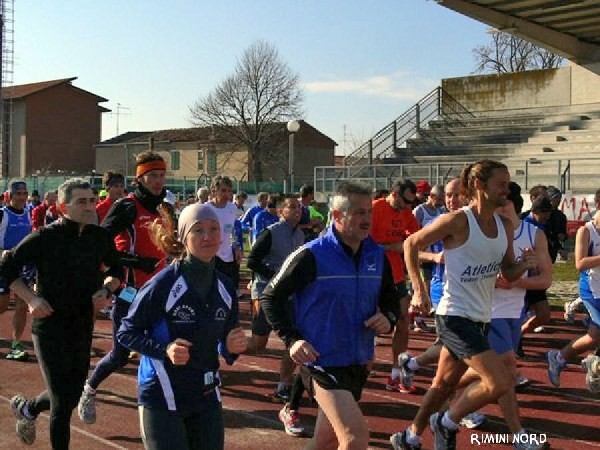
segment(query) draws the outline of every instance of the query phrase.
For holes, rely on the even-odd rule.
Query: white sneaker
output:
[[[284,405],[284,407],[280,410],[278,415],[280,420],[284,425],[286,434],[296,437],[301,436],[304,432],[304,428],[301,423],[299,415],[297,410],[289,410],[288,405]]]
[[[469,429],[475,429],[482,425],[486,420],[486,416],[476,411],[467,415],[460,420],[460,425]]]
[[[84,390],[81,395],[78,405],[78,415],[81,420],[87,424],[94,424],[96,421],[96,410],[95,399],[96,395],[88,393]]]
[[[593,354],[589,354],[581,363],[583,368],[586,372],[586,383],[588,390],[593,393],[597,393],[600,392],[600,357]]]
[[[564,317],[565,321],[569,324],[574,324],[575,322],[575,310],[572,306],[574,302],[567,301],[564,305]]]

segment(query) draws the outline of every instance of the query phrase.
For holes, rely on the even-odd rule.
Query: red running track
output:
[[[540,433],[546,433],[552,449],[600,449],[600,397],[585,390],[583,371],[574,364],[563,375],[561,388],[553,388],[547,380],[546,367],[542,358],[548,348],[559,348],[573,337],[584,332],[582,326],[568,326],[556,311],[546,333],[528,336],[524,343],[528,359],[521,363],[522,373],[533,381],[532,386],[518,396],[525,427]],[[227,449],[299,449],[305,447],[308,438],[294,438],[286,435],[276,416],[281,405],[271,402],[269,396],[278,378],[279,359],[284,348],[276,337],[271,337],[267,353],[259,356],[242,356],[233,367],[223,367],[223,397]],[[102,383],[98,397],[98,422],[93,425],[85,425],[74,415],[72,419],[71,449],[141,449],[136,404],[136,360]],[[391,364],[390,338],[384,337],[376,348],[375,375],[369,379],[361,404],[371,431],[370,448],[390,448],[389,437],[393,432],[406,428],[416,413],[424,391],[428,388],[433,371],[421,371],[415,379],[421,393],[413,395],[390,393],[384,389]],[[9,399],[18,392],[31,396],[37,394],[43,387],[41,375],[34,356],[27,362],[7,361],[4,356],[8,350],[12,310],[0,317],[0,367],[0,449],[48,449],[49,445],[47,414],[38,419],[38,440],[30,447],[20,444],[14,433],[14,418],[9,407]],[[476,446],[476,437],[481,442],[485,435],[507,432],[498,406],[490,405],[484,409],[489,421],[479,431],[463,430],[458,434],[458,448],[498,448],[498,444]],[[111,346],[111,325],[108,319],[99,319],[96,325],[94,347],[103,355]],[[435,338],[431,334],[410,332],[410,351],[417,354],[432,343]],[[313,428],[316,409],[306,400],[300,412],[309,435]],[[241,308],[243,326],[249,330],[249,304],[243,301]],[[431,432],[425,431],[423,438],[424,448],[433,448]],[[28,331],[25,336],[26,345],[32,346]],[[92,358],[92,366],[100,359]]]

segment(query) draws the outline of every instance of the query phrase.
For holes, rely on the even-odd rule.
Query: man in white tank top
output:
[[[515,281],[529,269],[537,268],[537,259],[532,249],[524,249],[520,262],[515,261],[512,245],[513,231],[511,224],[496,214],[495,209],[505,205],[510,177],[506,165],[486,159],[466,167],[461,174],[461,189],[471,201],[471,206],[442,216],[429,226],[410,236],[404,243],[406,265],[413,284],[412,307],[426,313],[430,307],[430,300],[423,282],[419,275],[419,251],[439,240],[443,241],[447,280],[444,286],[444,292],[436,313],[436,323],[443,345],[436,374],[431,387],[424,397],[420,409],[407,431],[394,434],[390,440],[395,449],[420,449],[420,437],[429,422],[435,439],[436,448],[455,448],[458,424],[464,416],[496,400],[511,387],[509,373],[497,354],[490,348],[485,331],[491,317],[492,298],[495,280],[499,271],[507,281]],[[449,410],[442,414],[437,412],[449,397],[454,393],[461,378],[470,366],[481,378],[458,397]]]

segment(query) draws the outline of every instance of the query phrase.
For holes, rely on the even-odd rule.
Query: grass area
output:
[[[575,267],[574,261],[571,259],[563,263],[560,262],[553,265],[553,281],[577,281],[579,278],[579,271]]]

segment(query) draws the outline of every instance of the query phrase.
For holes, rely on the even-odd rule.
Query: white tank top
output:
[[[492,318],[515,319],[521,317],[521,313],[524,305],[524,300],[526,289],[516,287],[511,289],[503,289],[495,288],[494,291],[492,306]],[[517,261],[521,258],[523,250],[528,247],[534,249],[536,232],[538,228],[532,224],[521,220],[519,227],[515,230],[513,242],[514,255]],[[527,272],[525,272],[522,277],[527,277]]]
[[[587,283],[594,300],[600,298],[600,265],[581,272],[580,279],[580,288],[581,290],[581,285]],[[600,236],[591,220],[584,225],[589,230],[590,238],[587,256],[595,256],[600,255]],[[591,300],[593,299],[586,298],[586,300]]]
[[[490,322],[493,291],[496,277],[500,269],[501,263],[507,248],[507,239],[502,220],[498,214],[494,213],[497,230],[497,235],[494,239],[486,237],[481,230],[470,208],[464,207],[460,209],[465,212],[468,220],[469,234],[465,243],[455,249],[444,249],[446,277],[443,294],[435,314],[464,317],[472,321],[485,323]]]

